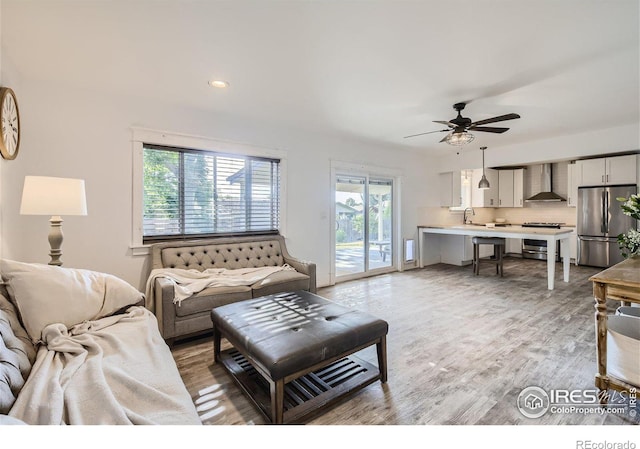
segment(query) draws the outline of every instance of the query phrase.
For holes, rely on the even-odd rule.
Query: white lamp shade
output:
[[[80,179],[61,178],[37,176],[25,176],[20,213],[24,215],[52,215],[56,216],[67,215],[87,215],[87,211],[84,180]]]

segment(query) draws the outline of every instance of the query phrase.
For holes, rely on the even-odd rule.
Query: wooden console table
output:
[[[627,391],[631,388],[639,388],[640,386],[632,385],[620,379],[607,375],[607,299],[618,301],[625,305],[632,303],[640,303],[640,257],[631,259],[627,259],[589,278],[593,283],[593,291],[595,299],[595,321],[597,345],[597,358],[598,372],[595,379],[595,385],[602,392],[606,392],[609,388],[618,391]],[[606,402],[606,395],[602,393],[601,402]]]

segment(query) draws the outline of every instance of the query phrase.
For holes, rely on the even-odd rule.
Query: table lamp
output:
[[[35,176],[25,176],[20,213],[24,215],[51,215],[50,221],[51,227],[48,239],[51,247],[50,254],[51,258],[49,265],[62,266],[60,258],[62,254],[61,247],[63,239],[61,215],[87,215],[84,179],[77,179]]]

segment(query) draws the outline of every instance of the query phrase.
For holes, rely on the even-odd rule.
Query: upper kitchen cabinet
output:
[[[514,170],[498,170],[498,176],[499,180],[498,185],[498,190],[499,194],[498,201],[498,207],[523,207],[524,197],[524,169],[518,169]]]
[[[577,207],[578,187],[580,171],[579,170],[580,166],[576,163],[570,163],[567,167],[568,182],[567,197],[567,207]]]
[[[498,190],[499,179],[498,170],[490,169],[485,169],[485,175],[490,185],[490,189],[479,189],[478,185],[482,176],[483,170],[482,168],[478,169],[474,169],[472,176],[472,207],[498,207],[498,202],[499,188]]]
[[[440,204],[443,207],[462,207],[461,176],[461,171],[452,171],[452,172],[439,173]]]
[[[514,207],[524,207],[524,169],[515,169],[514,172]]]
[[[513,207],[514,203],[514,194],[513,190],[514,182],[513,170],[498,170],[498,177],[499,178],[498,189],[499,194],[498,201],[498,207]]]
[[[636,184],[637,180],[637,155],[626,155],[611,157],[583,160],[577,161],[575,169],[579,170],[578,175],[579,177],[578,186],[614,185],[621,184]]]

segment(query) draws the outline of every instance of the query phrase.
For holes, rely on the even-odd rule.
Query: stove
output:
[[[527,222],[522,224],[522,227],[530,227],[549,228],[553,228],[557,229],[561,228],[561,227],[563,223],[552,223],[532,222]]]
[[[547,260],[547,241],[545,240],[523,239],[522,254],[523,258],[542,260]],[[563,223],[553,223],[531,222],[522,223],[522,227],[541,228],[546,228],[559,229]],[[557,240],[556,253],[556,261],[560,261],[560,242]]]

